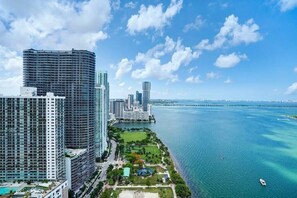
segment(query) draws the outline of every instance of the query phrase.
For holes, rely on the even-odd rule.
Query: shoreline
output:
[[[161,140],[164,145],[168,148],[169,154],[171,159],[172,159],[174,166],[178,173],[180,173],[180,174],[183,179],[187,184],[188,186],[188,183],[186,182],[184,174],[181,168],[179,163],[178,162],[178,161],[172,153],[173,153],[166,144],[164,144],[165,143]]]
[[[143,120],[139,121],[135,120],[118,120],[117,123],[155,123],[153,121],[147,120]]]
[[[168,150],[170,157],[171,158],[173,163],[176,170],[180,175],[188,187],[191,191],[192,193],[193,191],[191,188],[191,187],[185,178],[186,178],[185,175],[185,174],[178,161],[175,157],[172,151],[163,141],[163,140],[160,139],[163,145],[164,144],[168,149]],[[191,194],[190,198],[192,196]]]

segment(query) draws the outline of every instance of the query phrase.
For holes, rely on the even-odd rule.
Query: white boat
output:
[[[260,178],[260,180],[259,180],[262,186],[266,186],[266,183],[264,179]]]

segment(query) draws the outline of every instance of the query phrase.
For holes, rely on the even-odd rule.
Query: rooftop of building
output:
[[[88,149],[74,149],[66,148],[65,151],[66,157],[71,158],[84,154],[87,150]]]
[[[16,190],[16,191],[14,194],[15,197],[22,197],[27,194],[29,193],[32,195],[42,195],[42,197],[43,197],[62,184],[64,185],[64,184],[66,180],[60,180],[62,181],[57,181],[39,182],[34,182],[30,184],[22,182],[18,183],[11,183],[7,182],[5,183],[1,183],[0,186],[3,187],[12,188]],[[66,186],[68,185],[67,183]]]
[[[55,96],[55,94],[51,92],[46,92],[48,93],[44,96],[37,96],[37,88],[33,87],[21,87],[20,90],[20,95],[12,96],[7,96],[0,94],[0,97],[3,98],[52,98],[65,99],[65,97],[63,96]]]
[[[49,53],[70,53],[71,55],[71,52],[76,51],[80,51],[84,52],[95,53],[87,50],[77,49],[72,48],[71,50],[50,50],[38,49],[40,50],[32,49],[33,48],[24,50],[24,52],[29,51],[37,52],[41,52],[42,54],[42,52]]]
[[[105,86],[103,85],[96,84],[95,87],[95,89],[100,89],[105,90]]]
[[[129,177],[130,175],[130,168],[129,167],[125,167],[124,169],[123,176],[125,177]]]

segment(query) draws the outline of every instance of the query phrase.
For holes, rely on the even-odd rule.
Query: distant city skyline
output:
[[[22,82],[23,50],[32,48],[49,50],[56,49],[63,50],[84,49],[96,52],[96,69],[108,72],[110,84],[110,98],[126,98],[128,93],[134,94],[145,80],[153,83],[154,88],[151,92],[152,99],[203,99],[218,100],[222,99],[233,100],[297,100],[297,42],[296,38],[297,32],[296,20],[297,16],[297,0],[237,1],[233,0],[195,1],[184,0],[148,1],[101,0],[69,1],[60,0],[17,2],[0,0],[0,94],[9,95],[17,95]]]

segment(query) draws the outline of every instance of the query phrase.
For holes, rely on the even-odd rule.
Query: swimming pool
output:
[[[11,193],[9,192],[11,191],[15,192],[21,188],[15,187],[0,187],[0,195],[3,195]]]

